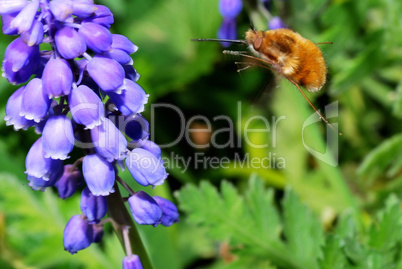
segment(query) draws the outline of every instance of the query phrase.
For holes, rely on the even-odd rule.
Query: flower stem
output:
[[[115,182],[114,188],[115,192],[110,194],[107,198],[108,206],[108,214],[109,218],[111,218],[114,230],[123,247],[125,246],[123,235],[123,230],[124,226],[129,226],[130,228],[128,231],[130,245],[133,253],[139,256],[144,269],[153,269],[153,267],[147,252],[138,232],[136,227],[125,205],[117,184]]]

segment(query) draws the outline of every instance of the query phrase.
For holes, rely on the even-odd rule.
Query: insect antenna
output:
[[[209,41],[220,42],[224,42],[237,43],[248,44],[246,40],[242,40],[228,39],[222,39],[206,38],[202,38],[200,39],[191,39],[191,41]]]
[[[333,42],[319,42],[314,44],[317,44],[315,45],[326,44],[333,44]]]
[[[297,87],[299,91],[303,96],[309,104],[315,111],[322,120],[333,129],[340,135],[342,135],[342,133],[326,119],[312,103],[305,94],[296,82],[295,82],[291,79],[287,77],[286,77],[289,81]]]

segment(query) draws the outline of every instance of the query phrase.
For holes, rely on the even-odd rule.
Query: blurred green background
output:
[[[192,165],[185,173],[178,167],[170,167],[168,183],[147,192],[174,200],[183,210],[180,223],[168,228],[138,227],[156,268],[223,268],[228,265],[222,252],[225,242],[208,237],[208,225],[202,226],[187,220],[191,213],[185,198],[177,200],[174,194],[185,186],[206,180],[217,187],[223,178],[232,183],[240,194],[246,190],[249,177],[256,174],[263,186],[274,190],[274,201],[281,201],[286,186],[290,186],[296,194],[322,221],[325,227],[332,227],[336,217],[347,209],[351,209],[359,226],[367,227],[392,192],[401,198],[402,190],[402,63],[402,2],[398,0],[370,0],[364,1],[342,0],[306,0],[272,1],[271,14],[279,16],[292,29],[314,42],[333,41],[334,45],[320,45],[329,68],[329,81],[319,93],[306,93],[321,111],[332,102],[338,102],[338,117],[329,120],[338,124],[343,136],[332,136],[330,142],[337,157],[329,156],[326,160],[338,161],[334,167],[311,155],[304,145],[325,153],[327,142],[325,122],[318,122],[305,129],[302,138],[302,124],[314,112],[293,85],[284,79],[278,79],[268,70],[261,68],[251,68],[238,74],[235,62],[241,59],[223,54],[219,43],[207,42],[191,42],[191,38],[214,38],[222,20],[218,10],[218,0],[160,0],[146,1],[100,0],[95,3],[107,5],[115,14],[115,22],[110,31],[128,36],[140,49],[133,55],[134,66],[141,75],[139,83],[151,98],[144,115],[149,120],[154,119],[151,131],[157,144],[172,142],[181,130],[178,114],[171,109],[157,108],[152,112],[151,104],[172,104],[182,111],[187,120],[196,115],[202,115],[211,121],[213,131],[229,127],[225,121],[213,120],[216,116],[225,115],[233,119],[236,141],[240,139],[242,146],[196,149],[183,139],[176,145],[162,150],[166,159],[172,156],[193,157],[197,153],[203,156],[234,159],[236,155],[263,158],[273,154],[284,159],[286,164],[283,169],[236,167],[232,161],[226,169],[206,169]],[[124,253],[110,226],[106,225],[104,241],[72,256],[63,250],[62,235],[64,227],[71,215],[80,214],[78,194],[64,201],[58,198],[55,190],[49,189],[44,193],[31,191],[26,185],[24,162],[26,154],[38,136],[32,130],[15,132],[1,120],[0,128],[0,268],[120,268]],[[258,29],[265,30],[267,21],[252,9],[248,1],[237,20],[239,39],[249,27],[251,19]],[[244,128],[265,128],[262,121],[246,121],[255,116],[263,116],[272,124],[272,118],[287,117],[277,124],[276,132],[252,132],[247,135],[257,145],[268,143],[268,147],[258,148],[245,143]],[[3,119],[7,99],[17,88],[0,78],[0,114]],[[0,35],[0,58],[3,59],[5,48],[14,37]],[[228,140],[228,133],[223,132],[215,137],[222,145]],[[192,137],[194,142],[209,138],[201,132]],[[131,186],[138,188],[127,173],[121,173]],[[70,162],[83,154],[76,149]],[[246,50],[240,45],[231,45],[231,50]],[[259,262],[259,268],[274,268]],[[193,128],[203,128],[200,120]]]

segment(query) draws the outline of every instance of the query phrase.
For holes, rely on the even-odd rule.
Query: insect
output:
[[[261,66],[272,70],[284,77],[297,87],[300,92],[322,120],[341,135],[341,134],[315,107],[300,87],[301,86],[312,92],[316,92],[320,90],[326,82],[327,68],[322,53],[316,44],[332,44],[332,42],[315,43],[303,37],[299,34],[289,29],[281,28],[279,29],[265,31],[250,29],[245,34],[245,40],[215,39],[191,39],[194,41],[213,41],[237,43],[242,43],[248,45],[250,49],[256,56],[249,55],[244,52],[234,51],[224,51],[224,53],[253,59],[258,61],[255,63],[249,62],[246,67],[240,70],[246,69],[251,65]]]

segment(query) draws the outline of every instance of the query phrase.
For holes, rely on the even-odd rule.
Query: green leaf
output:
[[[26,265],[42,268],[77,268],[81,267],[90,268],[116,268],[121,266],[121,260],[124,256],[123,250],[118,241],[114,240],[113,247],[107,244],[116,251],[104,253],[97,244],[93,244],[88,248],[73,255],[64,250],[63,243],[63,234],[64,228],[70,217],[75,214],[80,214],[79,201],[79,196],[77,195],[65,200],[59,199],[50,187],[44,193],[32,191],[26,184],[26,180],[22,185],[21,181],[11,174],[1,173],[0,179],[0,214],[4,215],[6,227],[5,226],[6,249],[0,252],[0,258],[10,262],[16,268],[17,264]],[[105,242],[115,235],[105,234],[103,241]]]
[[[209,183],[202,181],[199,188],[192,185],[185,186],[177,195],[181,209],[189,214],[188,221],[208,228],[212,239],[229,242],[232,246],[242,246],[241,248],[233,247],[236,254],[245,259],[255,259],[255,261],[268,261],[275,265],[287,268],[317,268],[316,263],[310,261],[320,256],[320,247],[323,241],[322,234],[322,229],[309,211],[302,206],[292,193],[288,194],[284,205],[289,212],[285,213],[285,226],[287,230],[286,235],[289,242],[283,242],[280,236],[281,227],[278,214],[273,202],[273,190],[265,190],[259,178],[255,176],[250,178],[248,190],[244,196],[239,195],[233,185],[226,182],[221,183],[221,194]],[[302,243],[308,246],[306,251],[299,249],[299,241],[297,237],[303,233],[302,239],[310,240]],[[311,256],[301,257],[295,250]],[[308,231],[304,232],[296,229],[308,227]],[[297,223],[290,223],[297,219]],[[303,223],[300,227],[298,222]]]
[[[293,257],[303,264],[305,268],[318,268],[317,259],[322,257],[322,252],[321,248],[324,243],[323,231],[320,223],[310,210],[306,206],[301,203],[292,190],[287,189],[285,197],[283,201],[284,213],[284,234],[291,252],[296,257]]]
[[[402,240],[402,219],[400,207],[400,202],[396,196],[392,195],[386,200],[386,206],[383,210],[378,213],[378,223],[372,224],[369,234],[370,237],[369,244],[371,247],[376,249],[381,252],[386,253],[387,255],[392,253],[392,251],[395,251],[395,246],[397,242]]]
[[[401,164],[400,160],[400,153],[402,150],[402,135],[400,134],[393,137],[382,142],[379,146],[374,149],[367,155],[358,169],[358,174],[361,176],[367,176],[370,180],[378,176],[383,173],[385,173],[387,169],[393,165],[394,163]],[[397,170],[396,167],[391,168],[393,171]],[[398,168],[402,168],[401,166]]]
[[[325,245],[323,249],[323,259],[319,261],[319,268],[324,269],[342,269],[346,268],[347,259],[346,258],[342,250],[343,242],[339,235],[329,235],[326,239]]]

